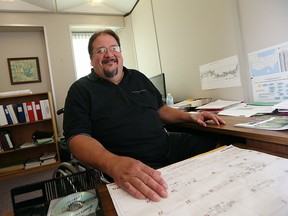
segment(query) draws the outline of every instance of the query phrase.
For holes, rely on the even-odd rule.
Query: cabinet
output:
[[[46,119],[22,123],[12,124],[5,125],[0,127],[0,131],[7,131],[10,135],[14,145],[14,149],[5,151],[0,153],[0,166],[4,164],[17,162],[20,161],[27,161],[28,159],[39,158],[45,152],[56,152],[56,161],[45,165],[38,166],[33,168],[25,169],[21,169],[13,171],[0,173],[0,179],[17,176],[24,175],[35,172],[39,172],[43,170],[50,169],[56,167],[60,164],[60,159],[58,147],[58,140],[55,113],[52,96],[51,92],[45,92],[43,93],[35,93],[31,94],[14,96],[4,97],[0,97],[0,105],[16,104],[31,101],[43,100],[48,99],[49,104],[50,108],[51,118],[46,118]],[[43,131],[52,132],[54,136],[54,141],[53,143],[37,145],[37,146],[25,148],[17,148],[25,142],[32,142],[32,134],[36,131]]]

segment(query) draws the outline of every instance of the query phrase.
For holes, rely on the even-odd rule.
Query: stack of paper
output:
[[[41,165],[41,161],[37,158],[33,159],[29,159],[25,164],[25,169],[28,169],[40,166]]]
[[[47,164],[53,163],[56,162],[56,152],[45,152],[40,158],[41,163],[42,165]]]
[[[243,102],[239,101],[236,101],[222,100],[219,99],[219,100],[212,102],[209,103],[205,105],[197,107],[196,109],[198,110],[209,111],[220,111],[231,107],[239,104]]]
[[[194,108],[205,105],[206,104],[211,102],[212,98],[195,98],[197,99],[192,100],[194,99],[189,99],[176,103],[172,105],[171,106],[171,107],[176,109],[185,110],[185,108]]]

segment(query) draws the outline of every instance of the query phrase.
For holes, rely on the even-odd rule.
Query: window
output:
[[[76,79],[78,79],[89,74],[91,71],[91,66],[90,59],[88,51],[88,44],[89,40],[93,33],[80,33],[72,32],[72,39],[73,47],[74,59],[76,70]]]

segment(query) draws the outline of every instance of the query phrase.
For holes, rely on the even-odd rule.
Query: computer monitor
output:
[[[150,80],[159,91],[161,93],[163,101],[167,100],[166,99],[166,88],[165,77],[164,73],[160,73],[162,74],[159,74],[148,79],[150,79]]]

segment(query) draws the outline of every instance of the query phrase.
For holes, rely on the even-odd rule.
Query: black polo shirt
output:
[[[167,152],[166,142],[167,138],[157,111],[163,105],[162,96],[146,76],[138,71],[124,68],[124,77],[120,83],[116,85],[99,77],[93,70],[89,75],[82,78],[73,83],[69,90],[65,103],[64,116],[64,135],[67,140],[78,134],[87,134],[98,140],[105,148],[114,153],[119,155],[128,156],[138,159],[147,164],[151,164],[161,162],[164,158]]]

